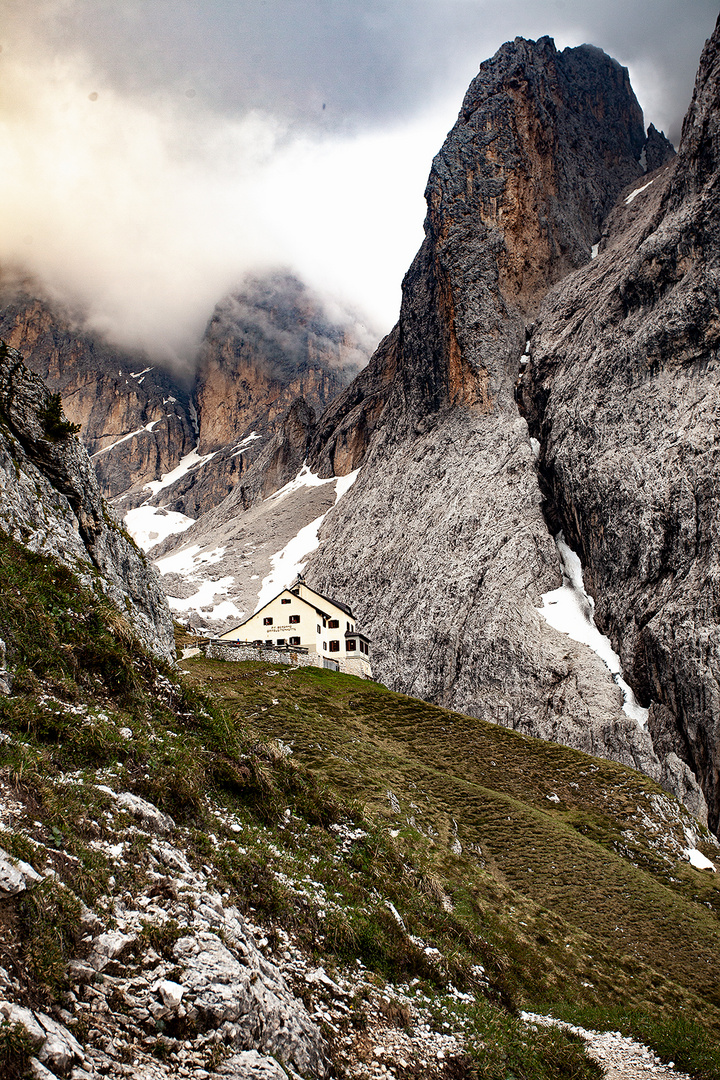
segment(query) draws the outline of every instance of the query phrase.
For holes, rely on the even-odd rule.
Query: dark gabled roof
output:
[[[338,608],[348,614],[351,618],[355,618],[350,607],[342,602],[329,598],[321,594],[311,587],[303,580],[294,582],[292,586],[288,590],[299,596],[299,594],[294,593],[294,589],[301,584],[307,589],[326,602]]]
[[[351,638],[358,637],[362,639],[367,643],[370,644],[370,639],[364,634],[356,630],[357,631],[346,631],[344,636],[347,638]]]

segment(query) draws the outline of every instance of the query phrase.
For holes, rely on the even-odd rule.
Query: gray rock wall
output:
[[[75,435],[52,438],[43,419],[52,397],[40,378],[26,368],[17,352],[0,347],[0,523],[13,537],[35,551],[54,556],[80,574],[93,586],[96,582],[130,620],[136,632],[155,653],[168,659],[175,655],[171,616],[156,572],[122,530],[103,501],[87,453]]]
[[[657,747],[680,756],[699,776],[709,807],[711,825],[717,830],[720,813],[720,324],[717,307],[720,290],[720,33],[717,28],[702,57],[695,93],[676,160],[624,192],[608,222],[598,258],[547,298],[532,339],[532,359],[523,382],[523,400],[533,431],[542,444],[540,466],[546,482],[549,511],[582,556],[588,588],[596,597],[596,617],[620,653],[626,674],[644,704],[655,703],[650,727]]]
[[[597,656],[549,627],[538,611],[543,593],[561,585],[554,541],[548,529],[527,425],[518,412],[514,396],[527,327],[547,289],[567,272],[588,262],[604,217],[621,189],[642,173],[643,121],[624,69],[590,46],[559,53],[548,38],[535,43],[516,39],[485,64],[471,86],[457,122],[433,164],[427,188],[426,239],[406,277],[399,323],[361,376],[321,418],[310,464],[325,472],[345,472],[363,462],[362,472],[350,492],[327,516],[308,575],[315,588],[350,602],[372,638],[375,676],[394,688],[661,774],[649,735],[622,713],[622,694]]]

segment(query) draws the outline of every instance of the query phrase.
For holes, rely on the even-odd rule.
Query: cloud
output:
[[[58,298],[86,308],[91,325],[119,344],[148,347],[158,357],[189,359],[216,302],[247,273],[287,265],[316,288],[366,312],[375,333],[388,331],[399,309],[400,282],[422,238],[423,192],[428,171],[478,66],[508,37],[553,34],[559,47],[593,41],[629,66],[646,117],[677,140],[702,44],[714,26],[716,0],[695,0],[689,7],[670,0],[508,0],[502,5],[486,0],[152,0],[5,0],[0,80],[0,264],[27,266]]]

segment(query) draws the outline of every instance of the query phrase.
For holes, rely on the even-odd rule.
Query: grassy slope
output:
[[[0,789],[4,806],[14,806],[12,826],[0,833],[0,846],[57,875],[28,893],[0,901],[0,951],[25,1003],[46,1005],[62,992],[66,959],[82,950],[79,897],[107,918],[115,894],[140,887],[147,863],[142,840],[118,866],[94,842],[117,842],[99,783],[140,794],[176,817],[176,838],[194,862],[212,867],[218,887],[244,910],[288,928],[326,966],[362,959],[374,978],[414,986],[437,1002],[438,1022],[464,1031],[470,1056],[446,1075],[529,1080],[595,1076],[569,1037],[543,1032],[530,1039],[511,1013],[516,1005],[562,1008],[574,1014],[603,1007],[635,1010],[629,1020],[612,1014],[613,1026],[642,1023],[653,1012],[666,1032],[678,1016],[698,1014],[711,1040],[718,1028],[718,892],[711,878],[665,857],[646,832],[660,805],[652,784],[623,769],[391,694],[381,687],[330,673],[194,661],[185,684],[142,651],[124,617],[67,571],[17,546],[0,533],[0,630],[14,674],[13,694],[0,700]],[[444,996],[450,981],[476,994],[474,1006]],[[694,1071],[709,1080],[720,1072],[710,1051],[704,1065],[696,1052]],[[680,1063],[688,1032],[678,1029],[666,1049]],[[294,742],[292,758],[266,743],[269,738]],[[662,832],[683,835],[671,815]],[[688,1034],[701,1048],[705,1033],[696,1026]],[[13,1035],[0,1029],[0,1054]],[[221,822],[242,822],[242,837]],[[392,810],[388,789],[402,808]]]
[[[507,964],[500,980],[517,1003],[569,1010],[609,1009],[616,1024],[619,1010],[655,1014],[668,1026],[689,1009],[720,1035],[720,892],[715,875],[695,870],[678,855],[686,843],[683,817],[658,786],[632,770],[392,693],[379,686],[329,672],[194,660],[185,665],[199,684],[210,685],[232,715],[249,718],[264,736],[292,744],[294,754],[344,798],[360,800],[372,815],[383,817],[412,851],[422,850],[427,872],[438,879],[466,926],[487,937],[488,927]],[[717,849],[707,845],[706,854],[717,857]]]

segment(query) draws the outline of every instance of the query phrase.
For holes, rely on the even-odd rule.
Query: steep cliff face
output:
[[[2,345],[0,356],[0,526],[33,551],[52,555],[81,574],[87,583],[98,584],[123,612],[127,611],[133,630],[159,655],[169,660],[175,654],[171,618],[157,575],[105,508],[87,453],[59,411],[59,400],[51,395],[39,377],[26,368],[17,352]]]
[[[676,159],[632,188],[610,217],[598,258],[549,297],[538,319],[522,393],[531,428],[542,445],[540,464],[547,486],[550,515],[581,554],[598,619],[616,645],[636,692],[651,709],[650,725],[657,748],[672,747],[700,776],[715,830],[720,817],[720,325],[718,298],[720,290],[720,31],[717,27],[703,54],[693,97]]]
[[[589,262],[604,218],[622,189],[642,174],[643,119],[623,68],[589,45],[558,52],[549,38],[534,42],[516,39],[485,64],[469,89],[457,122],[433,164],[427,188],[426,238],[404,282],[400,321],[361,376],[321,417],[311,462],[324,475],[363,466],[357,483],[327,518],[308,577],[321,590],[351,601],[374,640],[374,670],[390,686],[661,773],[648,734],[622,713],[622,694],[597,656],[549,627],[538,611],[542,594],[561,585],[557,553],[546,523],[527,424],[518,413],[514,392],[526,340],[526,326],[549,288],[570,271]]]
[[[513,388],[525,339],[525,320],[532,315],[550,285],[589,260],[604,218],[622,188],[643,173],[639,163],[645,143],[641,112],[629,84],[626,70],[591,45],[558,52],[548,37],[534,43],[516,38],[482,66],[467,93],[457,122],[433,163],[427,187],[426,239],[405,279],[399,326],[381,345],[368,368],[320,420],[313,458],[326,469],[349,471],[360,463],[386,404],[381,426],[387,427],[389,412],[396,428],[454,406],[493,416],[513,407]]]
[[[247,281],[241,291],[224,299],[216,308],[205,334],[195,388],[199,427],[199,453],[204,454],[218,450],[242,439],[253,430],[264,436],[274,431],[296,398],[301,397],[319,413],[368,361],[367,343],[358,336],[358,327],[331,322],[317,297],[291,274],[278,273]]]
[[[80,329],[70,313],[45,298],[40,298],[27,281],[20,289],[7,284],[0,292],[0,337],[27,357],[28,366],[43,378],[51,390],[61,393],[67,418],[81,426],[80,436],[91,457],[104,494],[109,498],[171,471],[196,442],[189,407],[188,388],[142,355],[107,346],[100,337]]]
[[[110,347],[97,335],[80,328],[81,320],[40,295],[29,281],[16,285],[6,279],[0,290],[0,336],[25,355],[29,366],[62,396],[67,416],[81,427],[81,437],[90,454],[104,495],[118,499],[122,513],[145,503],[195,518],[219,504],[237,485],[255,460],[283,435],[283,424],[293,403],[300,397],[319,414],[366,363],[376,339],[354,316],[341,312],[328,316],[320,299],[291,274],[278,273],[247,281],[240,290],[217,305],[200,349],[194,381],[168,370],[145,355]],[[282,460],[276,457],[263,487],[280,486],[292,477],[277,473]]]

